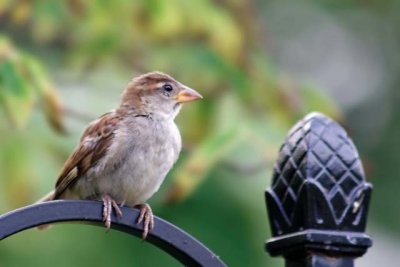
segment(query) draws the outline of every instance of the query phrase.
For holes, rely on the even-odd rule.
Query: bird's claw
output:
[[[120,218],[122,217],[122,212],[116,202],[108,195],[104,195],[102,198],[103,204],[103,222],[105,223],[106,231],[107,233],[110,229],[111,225],[111,215],[113,208],[115,212],[117,217]]]
[[[147,204],[142,204],[138,206],[140,208],[140,212],[139,216],[137,220],[137,224],[140,224],[143,220],[143,229],[142,240],[144,241],[146,238],[148,234],[148,233],[154,229],[154,216],[151,207]]]

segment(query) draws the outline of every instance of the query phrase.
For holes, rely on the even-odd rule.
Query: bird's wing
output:
[[[55,190],[54,199],[58,199],[65,191],[69,186],[73,184],[102,158],[111,144],[118,124],[122,118],[114,111],[113,111],[103,115],[103,116],[90,124],[81,137],[79,145],[65,163],[56,183]]]

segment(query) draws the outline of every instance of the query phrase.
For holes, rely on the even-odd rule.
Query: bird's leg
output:
[[[103,205],[103,222],[105,223],[106,231],[107,233],[110,229],[111,225],[111,216],[112,210],[114,207],[114,210],[118,218],[120,218],[122,217],[122,213],[119,207],[115,201],[108,195],[107,194],[102,197]]]
[[[140,208],[140,214],[137,220],[137,224],[140,224],[143,220],[144,226],[143,224],[143,229],[142,240],[145,240],[148,234],[148,232],[153,230],[154,226],[154,218],[153,213],[151,208],[148,204],[144,203],[146,204],[137,205],[138,208]]]

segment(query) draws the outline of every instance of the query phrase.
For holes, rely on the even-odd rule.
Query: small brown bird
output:
[[[104,201],[103,218],[107,232],[111,225],[111,214],[113,209],[118,217],[123,216],[118,204],[140,208],[140,214],[137,223],[144,221],[144,230],[142,236],[143,240],[154,227],[153,213],[149,205],[145,203],[159,188],[165,177],[178,158],[181,148],[181,137],[174,120],[181,108],[181,104],[203,98],[198,92],[182,84],[166,74],[159,72],[151,72],[133,79],[122,94],[121,102],[118,108],[107,113],[91,123],[84,132],[76,149],[66,162],[56,183],[54,190],[39,201],[47,201],[61,199],[88,199]]]

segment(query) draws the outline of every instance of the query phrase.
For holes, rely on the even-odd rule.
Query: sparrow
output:
[[[111,214],[113,209],[117,217],[123,217],[119,205],[139,208],[140,212],[136,224],[143,223],[143,229],[142,240],[146,239],[148,232],[154,228],[154,219],[152,209],[146,202],[158,189],[178,158],[181,148],[181,138],[180,133],[174,121],[184,103],[203,98],[199,93],[164,73],[155,71],[134,78],[123,92],[119,107],[103,115],[89,124],[80,139],[79,143],[64,165],[55,185],[55,189],[45,196],[39,202],[61,199],[75,199],[98,200],[103,202],[103,221],[108,232],[111,225]]]

